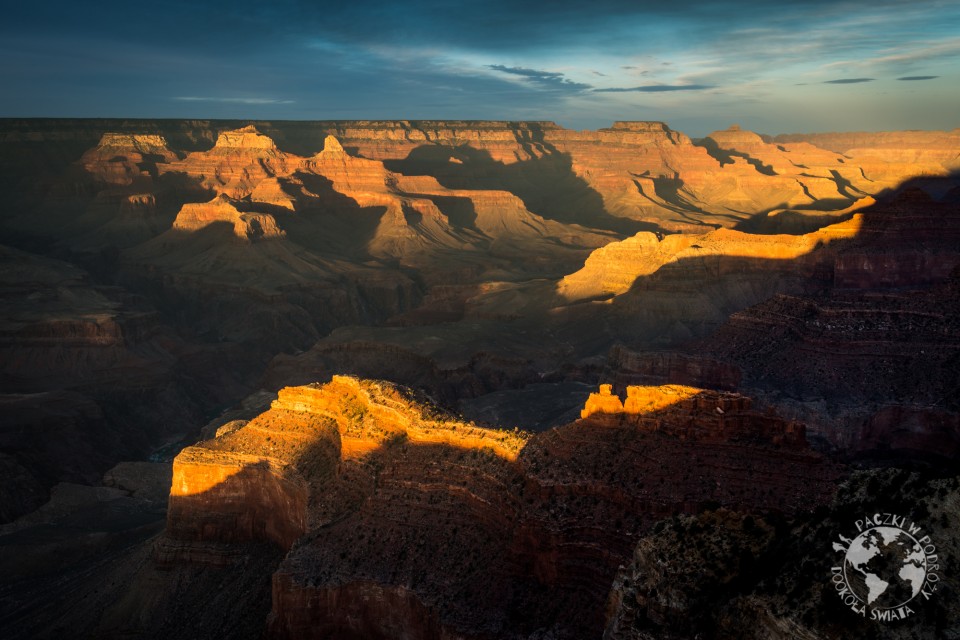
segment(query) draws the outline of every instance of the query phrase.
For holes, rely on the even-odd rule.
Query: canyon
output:
[[[0,589],[0,626],[8,637],[54,637],[71,627],[90,637],[454,638],[737,637],[737,620],[754,620],[757,637],[843,637],[861,629],[838,609],[814,613],[819,578],[793,566],[825,547],[828,524],[841,526],[845,504],[924,504],[955,567],[955,538],[946,525],[958,516],[955,478],[960,441],[960,131],[763,135],[732,126],[695,140],[661,122],[619,122],[598,131],[572,131],[550,122],[440,121],[295,122],[0,119],[0,189],[8,195],[0,221],[0,293],[3,299],[0,370],[0,538],[8,580]],[[772,570],[801,581],[803,615],[784,612],[790,589]],[[710,564],[711,578],[699,585],[677,566]],[[932,614],[914,629],[922,636],[939,624]],[[782,540],[798,536],[817,541],[807,550]],[[955,605],[940,602],[937,617],[955,615]],[[55,559],[66,548],[73,557],[59,570]]]

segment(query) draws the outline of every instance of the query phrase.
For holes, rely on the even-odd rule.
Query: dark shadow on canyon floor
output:
[[[414,149],[404,160],[390,160],[383,162],[389,170],[406,175],[431,175],[447,188],[469,190],[502,190],[512,193],[521,199],[528,210],[546,219],[629,235],[642,230],[660,231],[657,225],[611,215],[605,209],[602,197],[574,172],[569,154],[559,152],[543,143],[536,143],[540,145],[534,158],[507,164],[493,160],[489,152],[466,146],[425,145]]]

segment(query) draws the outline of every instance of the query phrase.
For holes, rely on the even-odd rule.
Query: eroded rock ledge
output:
[[[828,501],[840,469],[806,447],[802,426],[753,411],[748,397],[687,387],[629,387],[626,405],[606,387],[588,401],[582,420],[536,435],[480,428],[441,413],[425,398],[390,383],[336,376],[328,383],[282,389],[270,409],[249,422],[232,422],[220,429],[218,437],[186,449],[176,459],[166,535],[155,554],[159,562],[228,565],[237,560],[246,541],[269,540],[288,552],[273,578],[270,638],[526,638],[542,629],[559,637],[595,637],[603,630],[605,601],[618,567],[629,559],[637,539],[653,522],[676,512],[695,512],[715,503],[734,510],[795,512]]]
[[[703,390],[683,385],[645,386],[626,386],[626,400],[613,393],[611,384],[602,384],[599,391],[590,395],[580,416],[614,425],[622,423],[633,425],[645,431],[657,431],[684,439],[703,441],[730,442],[744,440],[798,449],[807,448],[804,425],[795,421],[787,421],[769,412],[764,414],[753,410],[751,399],[737,393]]]

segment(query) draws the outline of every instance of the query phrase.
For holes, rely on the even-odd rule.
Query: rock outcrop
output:
[[[675,384],[726,391],[736,391],[740,385],[742,373],[737,366],[699,354],[687,354],[675,352],[639,352],[617,345],[609,352],[604,377],[612,380],[613,386],[623,389],[630,385],[650,385]]]
[[[669,271],[663,267],[695,269],[704,268],[719,278],[730,272],[744,273],[751,262],[766,271],[776,267],[787,271],[814,270],[819,259],[814,250],[840,240],[856,237],[862,228],[862,218],[856,214],[850,219],[804,235],[756,235],[733,230],[721,229],[702,234],[675,234],[659,238],[648,231],[619,242],[613,242],[593,252],[580,270],[563,278],[558,285],[558,294],[569,300],[614,296],[628,292],[642,277]]]
[[[199,203],[185,204],[175,219],[172,227],[174,231],[195,232],[208,227],[224,224],[231,228],[234,236],[239,240],[245,242],[254,242],[270,238],[282,238],[285,234],[278,226],[273,216],[265,213],[243,212],[244,203],[222,194],[207,203]]]
[[[146,178],[157,177],[157,164],[177,161],[177,155],[169,148],[163,135],[142,134],[105,133],[96,148],[90,150],[84,154],[80,161],[81,166],[95,178],[105,183],[123,186],[147,182]]]
[[[335,376],[329,383],[282,389],[270,409],[253,420],[182,452],[176,460],[166,535],[155,554],[167,567],[183,563],[230,564],[237,544],[250,538],[271,541],[289,551],[274,577],[270,637],[392,637],[403,633],[425,638],[524,638],[544,627],[561,636],[587,637],[602,629],[604,600],[618,565],[626,560],[636,535],[667,512],[696,511],[711,500],[735,508],[792,511],[825,501],[838,469],[804,447],[803,432],[780,419],[752,412],[746,397],[670,387],[632,388],[627,403],[633,413],[597,415],[588,401],[586,419],[537,436],[486,429],[452,419],[407,390],[385,383]],[[752,474],[751,481],[730,470],[741,466]]]
[[[844,154],[856,163],[872,158],[877,165],[884,163],[922,163],[928,165],[939,165],[943,168],[951,170],[958,168],[960,161],[957,150],[960,145],[960,128],[948,132],[940,131],[923,131],[919,130],[888,132],[847,132],[779,135],[774,138],[774,142],[783,143],[804,142],[825,149]]]
[[[714,392],[678,385],[669,385],[653,387],[626,386],[626,400],[612,393],[612,384],[602,384],[598,393],[590,394],[580,417],[611,423],[626,423],[636,425],[640,430],[659,431],[686,440],[732,442],[740,440],[768,442],[773,445],[799,449],[806,448],[804,425],[794,422],[785,421],[773,415],[752,411],[750,399],[735,393]],[[669,408],[667,420],[659,418],[659,412]],[[699,418],[686,420],[684,414]]]
[[[48,490],[58,482],[94,482],[121,457],[143,457],[177,434],[190,429],[206,402],[217,403],[218,391],[208,388],[208,400],[192,399],[175,368],[175,353],[188,359],[191,349],[163,323],[158,313],[141,300],[132,299],[120,289],[96,284],[91,274],[78,267],[59,260],[0,246],[0,372],[2,415],[0,419],[0,458],[6,477],[0,503],[0,522],[8,521],[39,506],[48,496]]]
[[[190,153],[184,159],[159,165],[159,173],[182,173],[199,180],[201,185],[209,190],[235,198],[247,198],[262,180],[292,172],[299,160],[279,150],[272,139],[260,133],[253,124],[237,130],[221,132],[213,148],[208,151]]]
[[[206,422],[208,441],[186,449],[178,460],[166,537],[153,554],[176,581],[246,562],[264,575],[229,583],[245,592],[224,609],[214,579],[192,583],[219,612],[253,601],[244,621],[275,611],[268,630],[274,635],[395,637],[405,631],[425,637],[595,637],[603,627],[607,587],[654,521],[721,505],[738,514],[715,521],[737,532],[740,513],[782,511],[790,518],[826,500],[841,470],[806,446],[806,439],[863,465],[904,463],[949,470],[957,453],[957,204],[955,132],[875,134],[825,140],[773,140],[735,127],[695,141],[659,122],[622,122],[598,131],[571,131],[547,122],[192,122],[9,120],[0,123],[0,185],[13,193],[0,230],[17,248],[4,256],[3,418],[0,428],[0,518],[9,519],[38,506],[58,482],[94,482],[121,457],[162,456]],[[445,415],[393,385],[337,377],[325,385],[286,389],[343,372],[404,383],[470,415],[544,430],[535,436],[483,428]],[[273,406],[209,417],[260,387],[281,391]],[[116,636],[138,627],[113,608],[113,617],[77,634]],[[170,595],[156,633],[169,631],[188,596]],[[104,599],[130,613],[141,610],[132,594]],[[601,381],[612,386],[588,401],[578,422],[580,402]],[[656,606],[645,609],[676,622],[684,615]],[[272,606],[266,599],[267,575],[274,572]]]

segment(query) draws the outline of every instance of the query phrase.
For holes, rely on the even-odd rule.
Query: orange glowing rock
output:
[[[612,394],[612,385],[608,384],[602,384],[599,389],[599,393],[591,393],[587,400],[584,408],[581,412],[581,417],[586,418],[591,415],[599,413],[610,414],[622,413],[625,409],[619,396]]]
[[[173,229],[183,231],[193,232],[217,223],[225,223],[231,226],[235,237],[247,243],[267,238],[279,238],[285,234],[277,225],[273,216],[265,213],[240,211],[243,203],[222,194],[207,203],[189,203],[184,205],[174,221]]]

